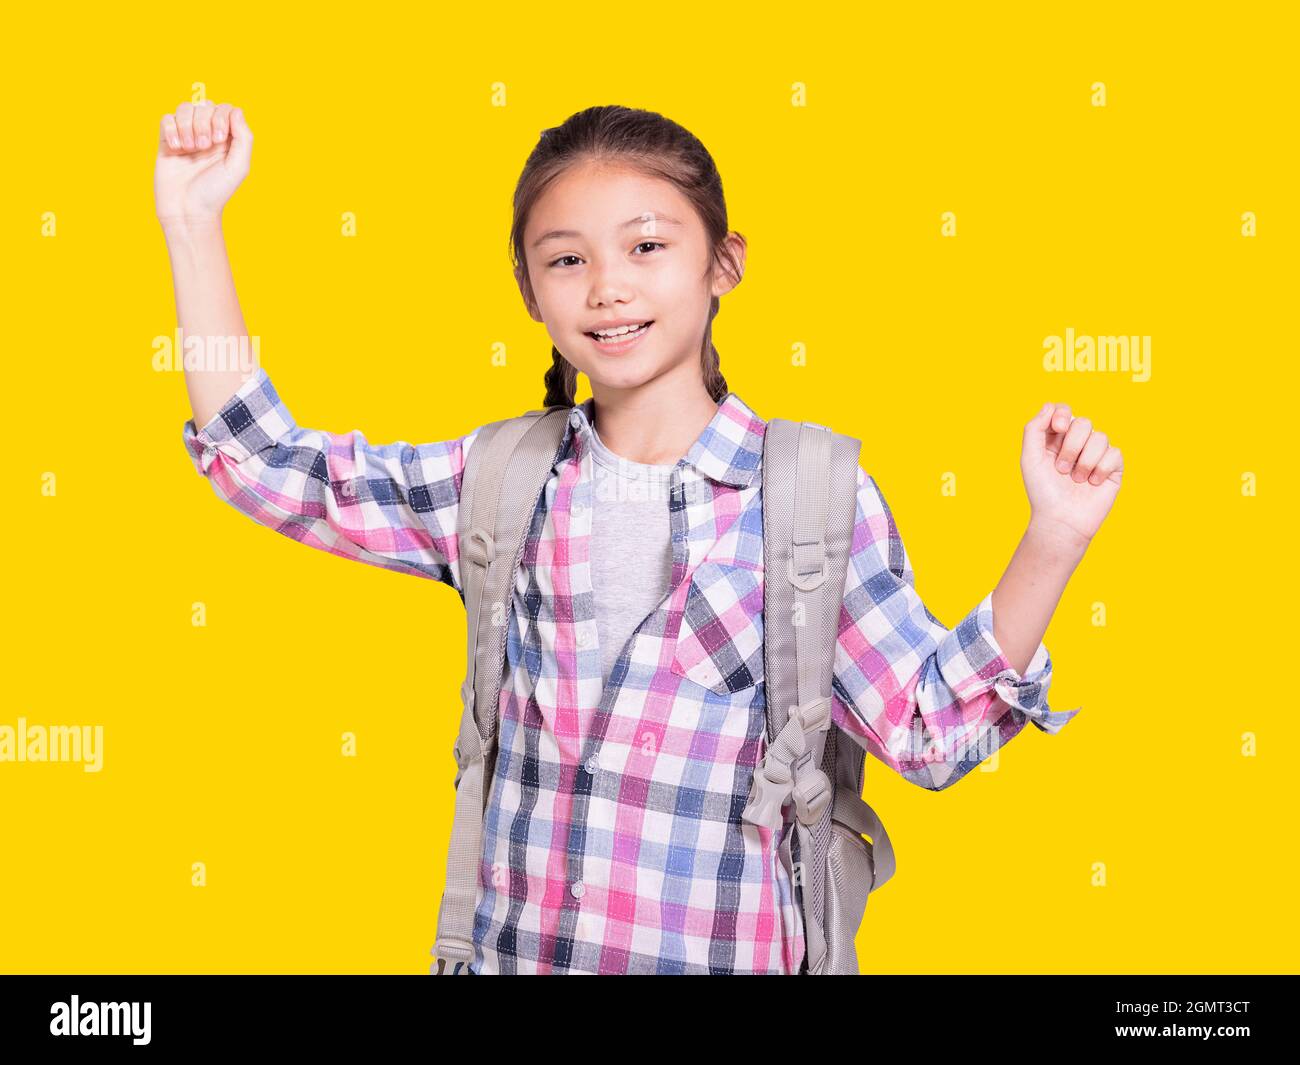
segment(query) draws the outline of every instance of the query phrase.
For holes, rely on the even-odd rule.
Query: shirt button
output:
[[[582,421],[582,415],[575,410],[570,413],[569,420],[571,426],[576,429],[580,428]]]
[[[594,776],[599,768],[597,760],[595,757],[591,757],[585,762],[584,767],[588,774]]]
[[[580,881],[576,881],[570,888],[571,895],[576,898],[581,898],[585,893],[585,885]]]

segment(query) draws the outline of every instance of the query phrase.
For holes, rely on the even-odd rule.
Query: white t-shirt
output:
[[[618,656],[636,628],[658,606],[668,592],[672,566],[671,526],[668,503],[671,473],[676,466],[636,463],[612,453],[600,440],[593,425],[591,435],[594,479],[593,524],[590,553],[598,639],[606,682]]]

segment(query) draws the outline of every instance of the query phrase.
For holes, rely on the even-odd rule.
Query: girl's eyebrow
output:
[[[647,212],[624,222],[620,227],[624,229],[633,226],[643,226],[647,224],[680,226],[684,225],[680,221],[669,216],[652,212]],[[533,242],[534,248],[552,239],[579,237],[583,236],[579,231],[566,229],[554,229],[547,232]]]

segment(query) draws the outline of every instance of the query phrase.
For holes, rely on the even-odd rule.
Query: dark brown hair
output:
[[[624,165],[670,182],[694,205],[712,249],[710,267],[725,266],[739,280],[742,268],[725,243],[729,230],[721,179],[713,159],[702,143],[685,128],[656,112],[613,105],[589,107],[568,117],[562,125],[544,130],[526,162],[514,193],[510,243],[515,275],[529,303],[534,302],[524,246],[524,232],[532,207],[544,192],[569,166],[588,161]],[[552,345],[553,364],[545,374],[545,405],[574,406],[578,370]],[[713,296],[701,352],[701,367],[705,388],[717,403],[730,391],[720,370],[718,352],[712,341],[712,323],[721,302]]]

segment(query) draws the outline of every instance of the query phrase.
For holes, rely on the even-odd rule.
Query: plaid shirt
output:
[[[802,914],[777,849],[792,816],[775,832],[741,821],[754,769],[765,749],[761,460],[765,422],[731,392],[673,472],[669,500],[673,555],[671,588],[622,648],[607,685],[603,683],[589,560],[593,483],[590,399],[571,410],[560,454],[535,510],[514,590],[499,708],[499,751],[488,799],[475,926],[475,973],[795,973],[804,957]],[[953,630],[941,625],[918,597],[907,551],[875,480],[859,468],[856,519],[835,657],[832,724],[905,779],[931,791],[949,787],[1032,722],[1054,734],[1078,711],[1049,711],[1050,657],[1041,643],[1023,676],[1012,669],[994,639],[991,591]],[[452,585],[462,596],[456,526],[461,473],[478,431],[442,443],[373,445],[358,431],[338,435],[299,427],[260,368],[200,430],[187,420],[183,438],[196,467],[221,498],[256,521],[316,549]]]

